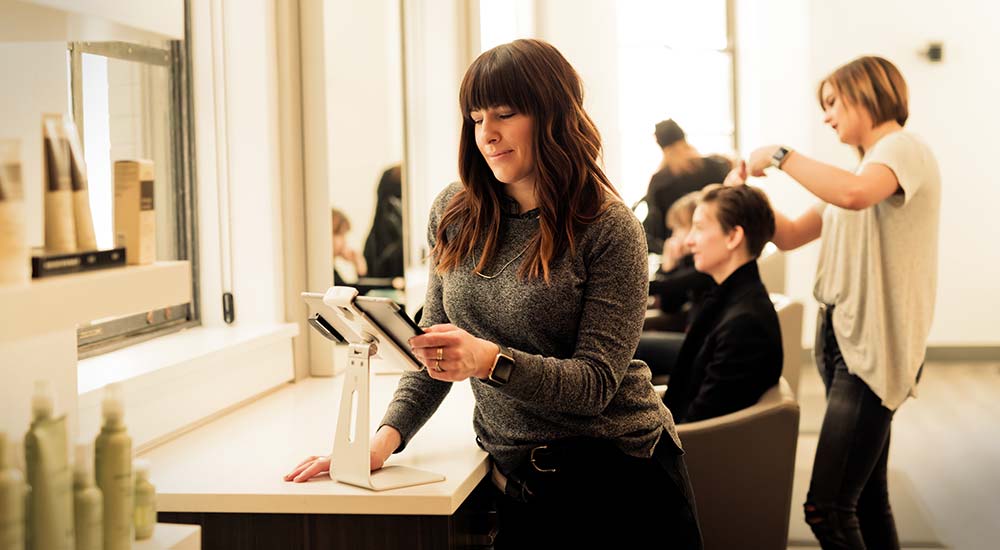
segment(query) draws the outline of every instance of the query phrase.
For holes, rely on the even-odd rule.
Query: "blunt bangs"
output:
[[[462,83],[460,93],[460,105],[464,119],[469,119],[472,111],[502,106],[507,106],[525,114],[532,115],[536,113],[535,103],[526,92],[534,88],[528,84],[525,72],[519,68],[511,49],[501,46],[488,51],[475,60],[468,70]]]

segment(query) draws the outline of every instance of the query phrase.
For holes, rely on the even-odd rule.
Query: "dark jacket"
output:
[[[699,303],[704,295],[713,289],[716,285],[711,276],[697,271],[694,266],[693,255],[687,254],[681,258],[671,270],[666,272],[658,270],[649,286],[649,295],[659,296],[659,308],[666,313],[677,313],[682,311],[686,305]]]
[[[668,168],[657,172],[651,178],[645,198],[649,212],[643,223],[646,235],[648,250],[654,253],[662,253],[665,239],[670,237],[670,231],[666,228],[665,221],[666,213],[674,202],[688,193],[700,190],[710,183],[722,183],[731,168],[729,160],[718,156],[704,157],[701,167],[684,174],[673,174]]]
[[[403,220],[401,196],[401,167],[397,165],[385,171],[380,180],[377,191],[377,201],[371,229],[365,243],[363,253],[368,269],[367,276],[385,278],[404,276],[403,257],[403,236],[402,232]]]
[[[681,347],[664,399],[676,422],[689,422],[721,416],[753,405],[767,389],[777,384],[781,374],[783,359],[781,335],[777,315],[759,275],[756,261],[751,261],[736,270],[712,292],[706,295]]]

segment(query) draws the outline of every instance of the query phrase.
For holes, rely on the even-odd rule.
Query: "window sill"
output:
[[[80,435],[86,439],[96,435],[100,425],[100,405],[106,384],[120,383],[123,388],[127,423],[136,448],[147,447],[187,428],[219,412],[273,389],[293,378],[292,338],[298,334],[298,325],[292,322],[260,326],[200,327],[165,336],[109,353],[79,361],[77,374]]]

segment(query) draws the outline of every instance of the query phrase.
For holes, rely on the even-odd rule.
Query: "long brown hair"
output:
[[[896,66],[884,58],[875,56],[864,56],[856,59],[836,69],[819,83],[817,95],[821,108],[824,107],[822,90],[824,85],[828,82],[849,108],[863,108],[868,112],[875,126],[893,120],[903,127],[908,119],[908,88],[904,78]],[[864,151],[858,146],[859,153],[863,155]]]
[[[485,51],[469,67],[461,84],[459,102],[463,120],[459,148],[459,171],[463,187],[449,202],[437,229],[434,255],[439,273],[451,270],[473,251],[480,238],[485,240],[476,268],[481,271],[493,257],[500,239],[503,192],[503,184],[497,180],[477,147],[471,111],[506,106],[533,118],[536,183],[534,192],[539,205],[539,231],[526,250],[519,275],[526,278],[542,277],[548,283],[550,263],[566,251],[575,252],[575,236],[582,226],[596,221],[612,201],[621,199],[600,166],[601,138],[596,126],[583,108],[583,86],[577,73],[555,47],[541,40],[522,39]]]

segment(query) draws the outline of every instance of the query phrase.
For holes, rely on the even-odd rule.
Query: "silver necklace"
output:
[[[530,241],[516,256],[504,264],[497,272],[492,275],[486,275],[475,269],[473,272],[480,277],[486,279],[493,279],[500,275],[508,266],[522,256],[530,246]]]

